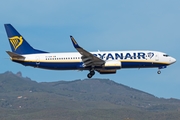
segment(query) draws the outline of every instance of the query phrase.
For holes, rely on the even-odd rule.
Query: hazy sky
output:
[[[89,51],[118,50],[155,50],[164,52],[176,58],[177,62],[163,70],[159,76],[157,73],[157,69],[123,69],[118,71],[117,74],[109,75],[101,75],[97,72],[94,78],[108,78],[124,85],[150,93],[158,97],[169,98],[176,98],[180,99],[180,77],[179,68],[180,64],[178,60],[180,59],[180,1],[178,0],[119,0],[65,0],[53,0],[49,1],[41,0],[33,0],[29,1],[19,0],[2,0],[0,10],[0,38],[1,42],[0,53],[1,56],[0,61],[0,73],[7,71],[11,71],[15,73],[21,71],[25,77],[26,76],[38,82],[51,81],[85,79],[88,71],[53,71],[23,66],[19,64],[11,62],[5,51],[10,49],[10,47],[4,27],[4,23],[11,23],[33,47],[50,52],[65,52],[76,51],[73,46],[68,35],[73,35],[79,44],[85,49]]]

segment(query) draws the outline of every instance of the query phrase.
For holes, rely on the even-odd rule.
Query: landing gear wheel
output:
[[[90,71],[90,74],[93,76],[95,73],[95,71]]]
[[[88,73],[90,74],[87,74],[87,77],[90,78],[92,77],[92,74]]]
[[[93,70],[92,69],[88,75],[87,73],[87,77],[90,78],[95,74],[95,71]]]
[[[161,71],[157,71],[158,74],[161,74]]]

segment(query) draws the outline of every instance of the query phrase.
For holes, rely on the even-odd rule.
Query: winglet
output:
[[[72,42],[75,48],[81,48],[78,44],[73,37],[74,36],[70,36]]]

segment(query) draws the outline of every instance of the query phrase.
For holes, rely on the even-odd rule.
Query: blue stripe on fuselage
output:
[[[159,63],[145,62],[122,62],[121,65],[122,63],[122,68],[145,68],[156,67],[167,66],[168,64],[163,63]]]

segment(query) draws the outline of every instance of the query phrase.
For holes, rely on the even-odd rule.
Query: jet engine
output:
[[[118,60],[109,60],[111,61],[106,61],[104,65],[103,66],[104,69],[116,69],[114,70],[118,69],[121,69],[121,62]]]

